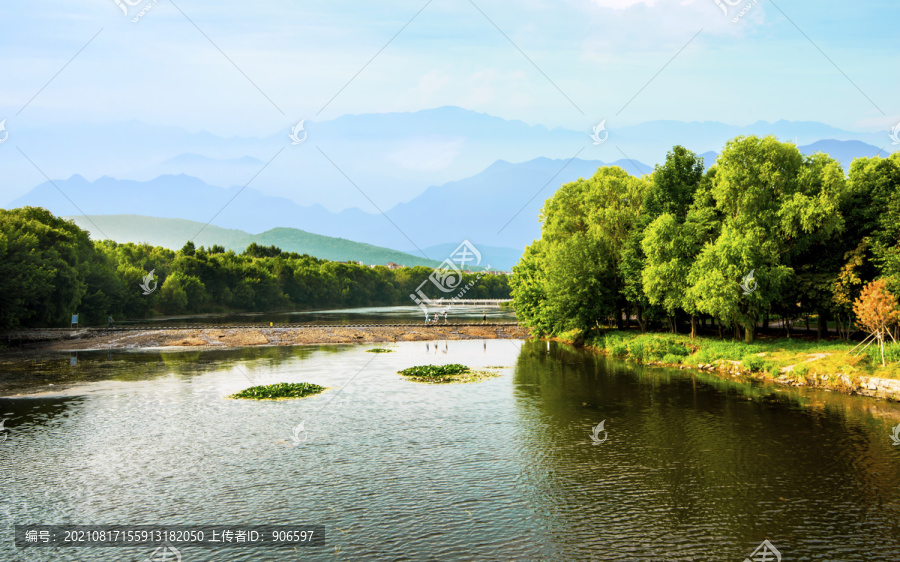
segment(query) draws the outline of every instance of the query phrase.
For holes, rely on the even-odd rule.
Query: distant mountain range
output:
[[[252,233],[266,232],[276,227],[288,227],[326,236],[342,238],[413,253],[425,259],[443,260],[446,256],[424,250],[434,246],[469,241],[479,246],[499,247],[520,254],[524,247],[540,235],[537,215],[544,202],[561,184],[583,177],[590,177],[603,162],[576,159],[567,161],[541,158],[515,165],[501,160],[473,177],[430,188],[410,202],[398,205],[382,214],[367,213],[355,208],[333,213],[318,205],[301,206],[288,199],[268,196],[252,188],[233,187],[225,189],[208,185],[201,180],[186,175],[163,176],[144,182],[103,177],[91,183],[80,176],[44,183],[12,202],[13,207],[28,205],[42,206],[60,215],[119,215],[123,214],[184,219]],[[618,165],[643,173],[650,168],[638,162],[618,161]],[[509,264],[509,259],[503,258],[498,263]]]
[[[299,246],[312,243],[312,235],[343,239],[340,252],[350,249],[349,241],[364,241],[371,249],[355,248],[353,253],[326,254],[332,259],[380,263],[370,256],[386,256],[387,248],[414,255],[417,259],[440,261],[464,239],[491,249],[492,267],[507,270],[516,262],[524,248],[541,235],[537,217],[542,206],[560,185],[582,177],[591,177],[600,166],[617,165],[635,176],[651,172],[651,167],[639,161],[621,159],[608,164],[598,160],[537,158],[520,164],[498,160],[474,176],[430,187],[409,202],[400,203],[380,214],[353,208],[334,213],[318,204],[302,206],[287,198],[267,195],[252,187],[218,188],[190,175],[164,175],[148,181],[120,180],[105,176],[91,183],[81,176],[40,184],[10,206],[39,205],[61,215],[74,215],[80,212],[90,215],[136,215],[187,220],[242,231],[233,238],[246,246],[250,236],[271,238],[278,227],[296,229],[308,238],[287,237]],[[866,143],[831,139],[799,147],[802,153],[826,152],[841,162],[846,171],[854,158],[886,153]],[[126,220],[112,239],[137,240],[152,233],[148,230],[131,231]],[[164,245],[180,248],[187,239],[185,229]],[[702,153],[707,167],[715,161],[716,152]],[[206,239],[209,243],[227,244],[233,237],[222,232],[226,240]],[[323,252],[328,245],[320,240],[317,247]],[[397,259],[383,258],[398,263]]]
[[[334,212],[355,207],[371,214],[410,202],[430,187],[474,177],[497,161],[524,163],[540,157],[563,161],[575,157],[590,161],[610,162],[631,159],[651,166],[662,162],[670,147],[678,143],[700,154],[721,150],[726,141],[739,135],[768,134],[806,146],[826,139],[871,144],[870,155],[881,149],[893,150],[886,131],[873,133],[847,131],[815,122],[757,122],[743,127],[713,122],[654,121],[628,126],[619,125],[614,118],[606,120],[607,141],[595,146],[588,135],[601,116],[577,130],[533,125],[454,107],[442,107],[415,112],[349,115],[326,121],[305,120],[306,142],[292,146],[288,134],[292,123],[263,137],[217,135],[133,121],[107,124],[67,124],[19,129],[7,123],[9,138],[0,152],[0,167],[4,172],[4,189],[0,197],[0,205],[8,204],[48,177],[58,179],[80,175],[93,181],[105,176],[145,182],[166,175],[188,175],[214,186],[247,185],[271,197],[284,197],[301,206],[319,205]]]

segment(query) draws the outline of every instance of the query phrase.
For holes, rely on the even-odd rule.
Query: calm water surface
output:
[[[899,406],[863,398],[760,386],[746,387],[680,371],[648,369],[541,342],[492,340],[391,344],[394,354],[365,353],[371,346],[270,347],[225,351],[79,353],[74,366],[67,355],[59,357],[60,370],[29,396],[0,398],[0,419],[6,418],[6,440],[0,444],[0,560],[146,560],[152,548],[14,549],[13,524],[318,524],[326,528],[327,546],[294,550],[182,548],[183,562],[222,560],[645,560],[742,561],[766,538],[781,552],[784,560],[847,560],[892,561],[900,559],[900,447],[891,446],[890,428],[900,422]],[[501,377],[473,384],[427,385],[404,381],[395,371],[412,365],[452,362],[500,368]],[[227,400],[224,396],[254,384],[309,381],[332,389],[304,400],[265,402]],[[592,445],[591,429],[604,419],[606,441]],[[303,421],[306,441],[295,446],[291,432]]]

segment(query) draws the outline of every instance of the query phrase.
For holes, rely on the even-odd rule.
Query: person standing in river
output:
[[[481,323],[486,324],[486,312],[483,311],[483,322]]]

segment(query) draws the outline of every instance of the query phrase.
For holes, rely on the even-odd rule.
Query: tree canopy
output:
[[[830,317],[837,320],[846,338],[855,315],[853,306],[865,284],[881,277],[896,295],[900,284],[900,155],[855,159],[847,176],[837,161],[822,153],[804,157],[794,145],[771,137],[741,136],[728,142],[714,164],[704,172],[703,159],[681,146],[674,147],[652,173],[637,179],[618,167],[601,167],[593,177],[565,184],[547,201],[541,214],[542,236],[524,252],[511,281],[514,304],[521,320],[539,334],[557,334],[572,330],[588,331],[604,320],[623,325],[635,317],[643,330],[649,321],[677,330],[679,321],[690,319],[693,334],[698,320],[712,319],[752,342],[757,325],[777,317],[789,322],[804,314],[818,316],[820,335]]]

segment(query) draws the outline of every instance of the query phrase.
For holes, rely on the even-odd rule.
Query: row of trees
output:
[[[409,297],[433,271],[425,266],[394,270],[321,260],[308,255],[283,252],[275,246],[262,247],[252,243],[241,255],[218,246],[196,248],[191,241],[178,251],[142,244],[119,244],[112,241],[91,241],[87,232],[40,207],[0,210],[0,328],[64,325],[72,312],[80,312],[88,324],[102,323],[109,314],[117,318],[143,318],[158,312],[165,314],[229,310],[260,311],[281,309],[413,304]],[[466,294],[466,298],[508,298],[510,291],[506,275],[484,275]],[[154,269],[156,289],[146,296],[140,286],[146,275]],[[475,280],[476,274],[465,274],[462,284]]]
[[[803,315],[817,315],[820,337],[833,318],[842,337],[849,338],[854,322],[854,303],[867,283],[882,277],[888,292],[900,295],[900,155],[855,159],[847,176],[836,160],[822,153],[804,157],[793,144],[752,136],[729,140],[714,165],[704,172],[703,159],[681,146],[674,147],[651,174],[637,179],[618,167],[601,167],[594,176],[563,185],[545,204],[541,212],[542,236],[525,250],[512,278],[514,304],[520,319],[541,334],[555,334],[575,329],[585,332],[612,316],[620,326],[634,317],[642,330],[653,324],[677,331],[679,323],[690,322],[692,334],[708,319],[753,341],[755,326],[780,318],[786,327]]]

